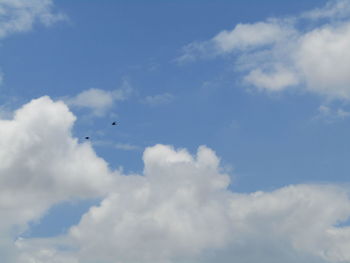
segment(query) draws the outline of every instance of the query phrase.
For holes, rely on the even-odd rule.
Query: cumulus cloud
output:
[[[49,97],[44,97],[32,101],[15,112],[13,119],[5,120],[0,120],[0,209],[1,213],[0,234],[13,230],[16,235],[26,227],[28,222],[39,219],[47,209],[56,203],[74,198],[91,198],[102,196],[113,180],[112,176],[104,160],[96,156],[89,143],[80,144],[71,134],[71,129],[75,120],[74,116],[63,102],[53,102]]]
[[[64,99],[67,104],[74,107],[81,108],[86,108],[91,110],[92,114],[99,117],[103,116],[114,106],[117,101],[122,101],[126,100],[132,91],[132,89],[128,83],[124,82],[122,88],[115,90],[111,91],[93,88],[85,90],[73,97]]]
[[[229,177],[220,167],[220,160],[212,150],[204,146],[199,147],[197,154],[193,156],[184,149],[176,150],[170,146],[156,145],[145,150],[143,158],[145,166],[143,176],[119,176],[115,189],[97,206],[92,207],[82,218],[79,224],[71,228],[64,241],[56,240],[56,246],[63,243],[70,244],[75,250],[61,252],[41,240],[41,249],[37,241],[21,240],[17,242],[18,247],[25,248],[26,263],[31,259],[45,258],[42,262],[61,262],[60,257],[73,262],[143,262],[219,262],[230,262],[234,261],[247,262],[344,262],[350,260],[350,255],[347,248],[350,244],[350,227],[336,227],[339,222],[345,221],[350,215],[350,202],[347,190],[337,186],[317,185],[302,185],[288,186],[272,192],[258,192],[250,194],[238,194],[227,189],[230,183]]]
[[[12,119],[0,121],[0,209],[2,217],[0,224],[0,250],[3,262],[34,263],[94,263],[101,262],[112,263],[121,262],[125,263],[222,262],[282,262],[329,263],[350,261],[350,227],[339,225],[350,218],[349,188],[332,185],[290,185],[271,192],[237,193],[230,191],[230,177],[220,165],[220,160],[214,151],[205,146],[199,147],[196,154],[191,154],[187,150],[159,144],[145,149],[143,156],[144,169],[141,175],[126,175],[109,171],[107,162],[97,156],[89,143],[80,143],[70,134],[75,118],[63,102],[43,97],[30,102],[15,112]],[[39,219],[54,203],[77,198],[90,198],[101,197],[101,204],[91,207],[65,235],[51,238],[15,238],[23,232],[30,221]]]
[[[350,99],[350,77],[348,73],[350,66],[350,53],[348,50],[350,43],[350,20],[339,25],[326,25],[307,33],[300,37],[298,49],[295,54],[296,63],[295,64],[300,71],[300,76],[304,78],[308,89],[314,92],[331,97]]]
[[[10,34],[20,32],[25,32],[31,30],[34,24],[39,23],[48,26],[58,21],[66,19],[65,15],[61,13],[55,13],[53,10],[54,5],[52,0],[0,0],[0,38],[4,38]]]
[[[274,92],[297,87],[330,99],[337,99],[350,100],[350,78],[348,72],[350,65],[350,52],[348,48],[350,44],[350,2],[346,0],[334,0],[328,2],[325,7],[313,10],[294,17],[284,18],[270,18],[265,21],[248,24],[237,24],[232,31],[224,30],[208,41],[191,43],[184,48],[180,61],[193,60],[203,57],[218,56],[233,56],[236,61],[236,69],[244,74],[243,78],[245,82],[262,90]]]

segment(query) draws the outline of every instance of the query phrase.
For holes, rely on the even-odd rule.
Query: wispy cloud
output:
[[[105,115],[109,110],[113,108],[118,101],[123,101],[127,99],[131,94],[133,90],[129,83],[126,81],[124,81],[121,88],[112,91],[93,88],[85,90],[73,97],[64,98],[64,101],[70,106],[80,108],[86,108],[90,110],[93,116],[100,117]]]
[[[126,143],[117,143],[116,145],[115,143],[115,148],[118,149],[128,151],[132,151],[138,150],[142,149],[138,146],[132,144]]]
[[[346,0],[335,0],[329,2],[326,6],[293,17],[281,18],[270,18],[264,21],[248,24],[238,24],[231,30],[225,30],[219,33],[210,40],[191,43],[184,47],[182,55],[177,59],[181,62],[197,60],[203,58],[222,56],[229,56],[234,58],[236,63],[236,70],[243,73],[243,80],[246,84],[251,85],[261,90],[272,92],[281,91],[292,88],[299,88],[325,97],[329,99],[339,99],[350,100],[350,76],[348,72],[350,65],[350,52],[348,48],[350,44],[350,2]],[[303,26],[306,22],[307,27]]]
[[[3,38],[11,34],[19,32],[23,32],[31,30],[36,23],[40,23],[46,26],[49,26],[58,21],[67,19],[66,15],[58,12],[54,12],[54,5],[52,0],[0,0],[0,38]]]
[[[146,96],[143,100],[143,102],[151,106],[155,106],[165,104],[167,104],[173,101],[175,97],[175,96],[169,93],[162,93],[164,94],[159,94],[151,96]]]
[[[69,18],[64,14],[59,12],[55,12],[54,4],[52,0],[0,0],[0,39],[5,38],[12,34],[17,33],[26,32],[32,30],[35,24],[41,24],[45,26],[50,26],[59,21],[66,20]],[[0,85],[2,85],[4,80],[4,74],[0,69]]]
[[[326,122],[327,123],[332,123],[336,121],[343,120],[350,117],[350,112],[340,108],[335,109],[329,106],[323,105],[321,105],[318,109],[318,113],[315,118],[315,120],[321,120]]]
[[[301,15],[301,18],[311,19],[316,20],[320,19],[329,18],[334,19],[332,18],[341,19],[348,19],[350,12],[350,8],[349,1],[347,0],[335,0],[327,2],[325,6],[320,8],[317,8],[313,10],[305,12]]]

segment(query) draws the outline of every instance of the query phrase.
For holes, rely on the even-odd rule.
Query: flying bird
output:
[[[90,139],[90,137],[86,136],[85,138],[86,140]]]
[[[112,125],[116,125],[118,123],[114,121],[113,123],[112,121]]]

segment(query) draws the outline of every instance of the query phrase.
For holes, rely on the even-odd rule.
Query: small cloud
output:
[[[132,89],[130,85],[127,81],[124,81],[121,88],[111,91],[93,88],[85,90],[73,97],[64,99],[65,102],[70,106],[81,108],[86,108],[91,110],[93,116],[100,117],[104,116],[107,112],[109,110],[114,106],[117,101],[123,101],[127,99],[130,95],[132,93]]]
[[[167,104],[171,102],[174,98],[174,95],[173,95],[169,93],[163,93],[165,94],[160,94],[152,96],[148,96],[144,98],[143,102],[151,106],[155,106],[163,104]]]
[[[244,79],[245,82],[254,86],[260,89],[263,89],[269,91],[279,91],[284,89],[288,87],[297,85],[299,81],[296,75],[291,71],[280,66],[276,65],[275,69],[271,72],[264,72],[260,69],[256,69],[250,72]]]
[[[214,44],[210,41],[206,41],[202,42],[193,42],[188,44],[183,47],[182,46],[181,54],[179,57],[175,58],[175,62],[181,65],[189,62],[193,62],[197,60],[199,58],[210,58],[214,57],[219,53],[217,49]]]
[[[17,1],[2,0],[0,3],[0,38],[3,38],[11,34],[19,32],[26,32],[31,30],[36,23],[40,23],[45,26],[49,26],[59,21],[66,20],[67,16],[61,13],[57,13],[53,11],[54,4],[52,0],[47,0],[43,1],[39,0],[15,0]]]
[[[332,109],[331,107],[323,105],[321,105],[318,109],[318,113],[316,117],[314,118],[317,120],[322,120],[326,122],[327,123],[332,123],[336,121],[342,120],[346,118],[350,117],[350,112],[345,110],[341,108],[336,109]]]
[[[131,151],[139,150],[142,149],[138,146],[126,143],[117,143],[115,146],[115,148],[120,150]]]
[[[332,0],[334,1],[329,1],[325,6],[321,8],[317,8],[313,10],[306,12],[301,15],[302,18],[309,19],[318,20],[316,19],[335,18],[343,18],[347,17],[350,13],[350,8],[349,1],[347,0]]]
[[[95,115],[99,115],[103,114],[106,110],[106,109],[111,107],[115,99],[114,96],[113,92],[101,90],[102,89],[96,89],[92,88],[84,91],[72,98],[67,101],[69,105],[88,108],[94,111]]]
[[[338,109],[337,112],[337,116],[339,116],[341,118],[345,118],[350,116],[350,112],[342,110],[343,109]]]

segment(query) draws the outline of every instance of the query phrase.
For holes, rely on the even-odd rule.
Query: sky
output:
[[[260,263],[350,263],[350,186],[349,182],[350,128],[350,0],[277,1],[271,0],[200,1],[120,0],[81,1],[56,0],[0,0],[0,258],[3,263],[210,263],[218,262]]]

